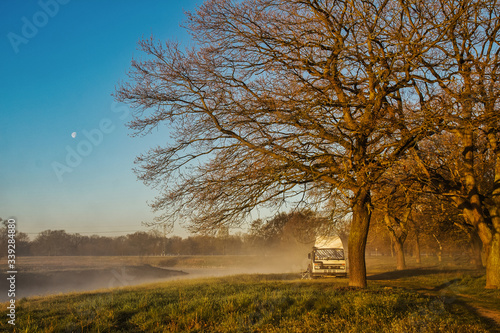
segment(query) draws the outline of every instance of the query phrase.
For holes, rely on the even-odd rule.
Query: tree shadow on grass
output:
[[[135,325],[130,322],[130,319],[139,311],[135,310],[130,310],[128,311],[124,310],[120,310],[116,315],[115,321],[113,326],[113,330],[114,329],[121,332],[144,332],[141,330]]]
[[[460,282],[462,278],[454,278],[438,285],[422,285],[418,288],[418,284],[413,286],[404,284],[405,287],[432,297],[438,297],[448,308],[452,304],[458,304],[476,317],[479,318],[482,323],[487,326],[490,332],[495,332],[500,333],[499,322],[497,317],[492,315],[487,315],[479,308],[463,300],[453,289],[453,285]],[[437,267],[427,267],[428,268],[405,269],[407,270],[391,271],[372,275],[367,277],[368,280],[377,281],[394,281],[402,278],[423,276],[437,274],[473,272],[478,274],[479,270],[471,269],[445,269]]]
[[[367,276],[367,280],[396,280],[402,278],[408,277],[412,277],[436,274],[447,273],[453,273],[469,271],[473,271],[475,270],[459,269],[446,269],[434,268],[422,268],[410,269],[391,271],[373,275]]]

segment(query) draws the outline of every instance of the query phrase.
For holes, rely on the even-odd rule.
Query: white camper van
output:
[[[334,276],[343,277],[347,276],[347,268],[343,245],[339,237],[320,237],[322,238],[317,238],[312,251],[307,255],[310,260],[307,271],[308,275],[313,278],[319,277]]]

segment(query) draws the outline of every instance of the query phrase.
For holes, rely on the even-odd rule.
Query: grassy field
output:
[[[365,290],[353,290],[347,287],[347,279],[299,280],[296,274],[251,274],[212,278],[181,280],[108,290],[43,297],[26,298],[17,300],[15,330],[5,320],[0,321],[0,330],[20,332],[495,332],[495,323],[490,319],[492,314],[500,313],[500,290],[484,290],[484,272],[467,270],[450,263],[441,265],[429,259],[419,267],[410,262],[408,271],[396,272],[392,270],[393,263],[385,258],[368,258],[369,276],[369,287]],[[231,263],[231,258],[211,259],[218,260],[220,268]],[[6,311],[0,311],[0,317],[6,318]],[[490,311],[489,316],[483,311]]]

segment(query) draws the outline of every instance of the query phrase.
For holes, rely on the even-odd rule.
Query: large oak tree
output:
[[[423,28],[426,18],[434,14],[424,3],[400,1],[366,0],[343,1],[329,0],[208,0],[193,13],[188,14],[187,28],[194,44],[186,49],[171,41],[163,43],[152,38],[139,42],[146,59],[133,61],[129,80],[116,89],[117,100],[132,104],[136,117],[130,125],[139,135],[163,124],[168,125],[173,139],[163,147],[157,147],[139,158],[141,179],[163,191],[152,206],[162,213],[157,222],[167,223],[181,217],[187,217],[195,231],[208,231],[242,222],[252,209],[264,205],[275,206],[299,197],[306,201],[322,197],[327,202],[330,193],[342,192],[348,200],[353,214],[348,244],[350,272],[349,285],[359,287],[366,287],[365,247],[371,213],[371,190],[386,169],[431,129],[425,119],[429,112],[420,112],[418,100],[412,98],[419,57],[428,50],[439,36]]]

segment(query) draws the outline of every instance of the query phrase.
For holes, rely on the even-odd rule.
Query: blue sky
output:
[[[136,49],[139,39],[153,35],[160,40],[172,39],[184,42],[189,41],[189,36],[181,26],[185,19],[184,10],[191,10],[201,4],[201,0],[180,1],[160,0],[139,1],[125,0],[102,1],[94,0],[43,0],[39,1],[1,0],[0,5],[0,53],[2,57],[0,63],[0,218],[16,217],[19,231],[30,233],[31,237],[46,229],[64,229],[69,232],[92,233],[107,235],[122,234],[142,230],[141,221],[151,221],[153,216],[147,203],[155,197],[156,192],[138,181],[132,171],[134,158],[151,147],[162,144],[169,139],[167,127],[145,138],[131,138],[125,124],[130,118],[128,107],[114,103],[111,95],[120,81],[125,80],[131,59],[144,56]],[[183,231],[177,228],[176,233],[183,236]]]

